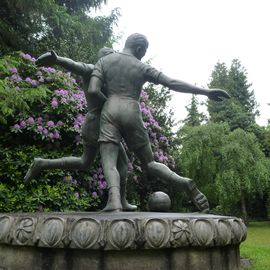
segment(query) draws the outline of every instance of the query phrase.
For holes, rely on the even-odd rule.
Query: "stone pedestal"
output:
[[[194,270],[240,270],[239,244],[246,238],[246,227],[240,218],[193,213],[183,214],[178,213],[126,212],[115,213],[34,213],[0,214],[0,269],[11,270],[23,269],[45,270],[49,269],[62,270],[83,270],[87,269],[96,270],[142,270]]]

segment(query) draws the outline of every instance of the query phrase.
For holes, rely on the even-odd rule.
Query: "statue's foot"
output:
[[[28,181],[34,178],[41,172],[41,165],[40,167],[41,162],[41,158],[34,158],[34,160],[30,166],[24,178],[24,181]]]
[[[122,206],[124,211],[133,211],[137,210],[137,206],[135,205],[129,204],[125,198],[123,201],[122,199]]]
[[[192,201],[197,208],[200,212],[205,213],[209,212],[209,204],[206,196],[202,193],[199,190],[196,186],[194,182],[191,179],[188,184],[188,189],[190,197]]]
[[[118,187],[112,187],[109,189],[109,193],[108,200],[107,204],[105,208],[100,211],[102,212],[119,212],[123,210],[123,208],[121,202],[120,196],[120,192]]]

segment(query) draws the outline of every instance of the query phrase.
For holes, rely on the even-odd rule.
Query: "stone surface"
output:
[[[251,263],[250,259],[245,258],[241,258],[240,261],[241,270],[242,269],[250,269],[252,267],[252,263]]]
[[[179,213],[167,213],[139,212],[135,213],[127,212],[122,212],[118,213],[29,213],[7,214],[0,214],[0,243],[9,245],[32,246],[56,248],[88,249],[97,250],[154,249],[186,247],[186,246],[201,247],[224,246],[241,243],[246,238],[246,228],[242,220],[234,217],[228,217],[196,213],[183,214]]]
[[[183,214],[179,213],[127,212],[120,212],[116,213],[34,213],[0,214],[0,269],[11,270],[23,269],[45,270],[49,269],[66,270],[83,270],[87,269],[96,270],[136,270],[140,269],[151,270],[239,270],[240,266],[239,245],[246,237],[246,228],[242,220],[237,218],[196,213]]]

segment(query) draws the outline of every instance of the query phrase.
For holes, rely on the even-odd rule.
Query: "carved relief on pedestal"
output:
[[[132,247],[134,243],[136,235],[135,227],[132,221],[127,219],[123,220],[116,220],[111,222],[108,228],[107,235],[108,238],[111,245],[117,249],[127,249]]]
[[[9,233],[11,228],[12,222],[12,218],[7,216],[4,216],[0,217],[0,243],[5,243],[9,242]]]
[[[71,238],[71,246],[84,249],[89,248],[96,244],[100,236],[101,230],[101,226],[99,222],[97,220],[93,219],[89,219],[85,218],[86,219],[81,219],[77,221],[76,221],[71,230],[70,236]]]
[[[217,245],[225,246],[230,244],[231,243],[232,235],[230,222],[227,220],[217,220],[215,221],[216,225],[216,229],[217,233],[215,242],[216,242]]]
[[[65,222],[64,220],[60,218],[56,218],[52,217],[45,220],[40,228],[40,234],[41,246],[54,247],[60,246],[61,242],[64,232],[65,226]]]
[[[170,229],[168,224],[169,223],[164,220],[160,219],[151,219],[146,222],[145,227],[145,237],[147,245],[151,248],[159,249],[160,248],[167,246],[168,242],[170,238]]]
[[[191,244],[193,240],[192,239],[192,235],[190,226],[188,221],[175,220],[172,224],[171,235],[171,244],[176,247],[179,246],[186,246]]]
[[[243,222],[239,219],[230,219],[232,235],[232,242],[235,243],[239,243],[245,240],[246,238],[246,228]]]
[[[213,245],[213,242],[215,229],[213,225],[209,220],[205,219],[195,219],[190,222],[193,234],[193,245],[198,246],[209,246]]]
[[[15,225],[16,229],[14,231],[14,236],[13,238],[16,244],[23,245],[31,244],[32,242],[34,232],[36,223],[36,219],[30,217],[28,218],[23,218],[18,220],[17,227]]]
[[[150,218],[145,214],[136,218],[136,214],[126,217],[124,212],[122,218],[115,219],[110,216],[94,214],[79,215],[69,214],[38,214],[0,214],[0,243],[6,244],[17,245],[62,248],[119,250],[126,249],[151,249],[174,248],[189,246],[199,246],[203,247],[218,246],[223,246],[242,243],[246,237],[246,227],[242,220],[237,218],[207,215],[185,216],[171,213],[166,217],[160,218],[157,212],[155,217],[150,213]]]

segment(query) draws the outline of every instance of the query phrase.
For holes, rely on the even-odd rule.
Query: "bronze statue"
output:
[[[218,101],[229,97],[226,91],[218,89],[209,90],[189,84],[179,80],[172,79],[149,65],[144,64],[140,61],[147,51],[148,46],[148,42],[145,36],[140,34],[133,34],[127,38],[123,51],[107,55],[98,61],[92,73],[88,91],[91,98],[95,99],[102,108],[100,123],[100,132],[99,139],[103,170],[108,184],[109,196],[105,211],[120,211],[124,208],[121,202],[120,181],[121,177],[117,165],[120,141],[123,137],[129,149],[133,151],[139,159],[143,168],[149,175],[158,177],[170,184],[175,184],[180,188],[186,191],[199,211],[206,212],[210,209],[206,196],[199,191],[193,180],[179,176],[163,164],[154,161],[153,155],[147,132],[143,125],[142,117],[139,106],[139,98],[143,84],[148,81],[157,84],[161,84],[177,92],[207,95],[210,99]],[[106,97],[102,91],[104,85],[106,85]]]
[[[82,85],[87,103],[88,112],[85,119],[82,129],[83,153],[81,157],[65,157],[57,159],[51,159],[35,158],[28,171],[25,177],[25,180],[29,180],[33,178],[43,170],[48,169],[58,169],[81,170],[88,170],[95,158],[99,149],[98,142],[99,127],[101,108],[94,98],[90,97],[87,91],[92,71],[93,71],[94,65],[74,61],[68,58],[58,56],[53,50],[40,56],[35,64],[45,66],[58,65],[82,77],[83,85]],[[126,153],[122,144],[120,142],[119,147],[119,156],[117,162],[117,168],[120,175],[121,197],[121,202],[123,209],[128,211],[137,209],[137,207],[128,203],[126,199],[126,184],[128,168],[128,159]],[[99,58],[115,52],[111,49],[107,48],[102,48],[98,54]]]

